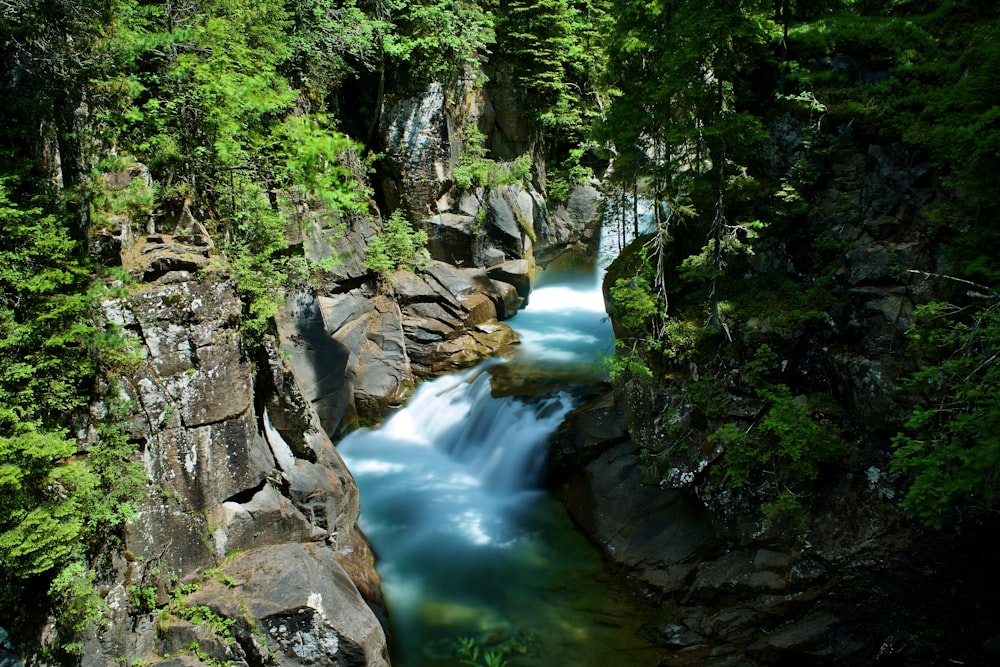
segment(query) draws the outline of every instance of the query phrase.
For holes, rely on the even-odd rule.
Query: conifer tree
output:
[[[603,61],[599,35],[606,17],[604,0],[512,0],[497,7],[500,60],[507,63],[515,74],[517,83],[528,93],[542,126],[550,130],[554,143],[562,142],[575,143],[583,134],[592,117],[591,110],[599,103],[592,85],[602,68]]]
[[[495,39],[493,14],[482,7],[484,3],[471,0],[399,0],[387,3],[395,28],[385,37],[385,49],[399,74],[397,84],[403,87],[422,88],[431,82],[451,83],[475,71],[486,57]]]
[[[663,243],[675,235],[668,225],[682,217],[702,220],[708,243],[686,260],[685,276],[710,283],[710,322],[716,330],[722,330],[714,286],[722,271],[724,250],[735,242],[734,231],[747,229],[726,219],[726,191],[747,173],[742,161],[760,135],[760,121],[739,107],[739,96],[745,83],[743,77],[761,46],[766,43],[769,4],[761,0],[652,0],[636,4],[618,0],[610,11],[618,19],[608,41],[608,80],[617,90],[603,128],[621,156],[621,177],[635,184],[641,179],[649,183],[656,218],[660,284],[664,283]]]

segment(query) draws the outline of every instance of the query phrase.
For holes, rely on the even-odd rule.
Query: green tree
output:
[[[188,198],[197,211],[216,211],[228,216],[239,205],[237,177],[245,181],[268,180],[267,156],[273,141],[272,131],[292,108],[296,94],[278,72],[292,54],[284,32],[290,24],[281,1],[251,2],[247,0],[201,0],[190,4],[151,3],[142,7],[120,39],[133,49],[133,92],[124,113],[130,131],[122,138],[128,148],[150,164],[159,180],[171,186],[177,198]]]
[[[532,92],[544,106],[555,107],[566,94],[566,67],[571,43],[569,8],[566,0],[512,0],[504,4],[502,11],[502,43],[505,55],[516,60],[518,80],[524,87]]]
[[[729,199],[740,195],[752,182],[747,162],[763,134],[761,120],[740,104],[751,85],[747,76],[764,54],[771,35],[770,4],[756,0],[652,0],[640,3],[614,2],[610,11],[617,19],[605,43],[608,57],[607,82],[613,97],[600,131],[618,150],[614,174],[622,191],[631,189],[635,203],[641,187],[653,203],[656,274],[649,287],[657,292],[667,312],[667,283],[679,267],[681,276],[695,284],[708,284],[709,322],[716,331],[728,333],[720,319],[717,283],[724,275],[726,255],[742,251],[759,226],[757,222],[732,220],[727,208]],[[670,244],[678,244],[679,252],[669,253]]]
[[[291,54],[288,64],[291,79],[320,104],[346,78],[363,71],[373,71],[383,66],[382,38],[391,26],[388,22],[372,15],[355,0],[295,0],[287,5],[291,24],[289,39]]]
[[[471,74],[476,75],[495,40],[495,34],[492,13],[483,8],[482,3],[471,0],[386,0],[395,29],[385,36],[384,49],[399,72],[399,83],[404,86],[421,88],[431,82],[452,83]]]
[[[608,3],[602,0],[514,0],[499,4],[496,11],[498,19],[498,62],[510,68],[518,85],[527,93],[541,127],[547,131],[549,153],[557,154],[579,143],[596,117],[599,100],[594,85],[603,67],[604,58],[599,35],[608,22],[605,8]]]
[[[1000,495],[1000,351],[1000,296],[993,290],[973,287],[974,293],[983,300],[981,304],[969,303],[963,306],[942,302],[920,307],[916,327],[911,331],[912,351],[918,355],[921,367],[912,374],[906,386],[916,394],[917,403],[904,431],[895,437],[894,466],[912,476],[912,482],[902,502],[904,508],[926,523],[939,528],[955,519],[954,511],[960,506],[973,511],[996,511]]]
[[[70,232],[76,220],[46,198],[26,190],[20,173],[0,175],[0,428],[0,623],[8,627],[19,622],[20,601],[29,592],[43,592],[54,577],[94,553],[114,537],[122,522],[132,514],[144,478],[140,467],[129,462],[135,448],[120,432],[121,415],[107,414],[99,442],[83,450],[69,431],[75,417],[81,417],[87,405],[101,397],[100,387],[106,375],[122,371],[130,356],[119,334],[101,323],[95,308],[103,293],[92,281],[91,265],[82,257]],[[68,599],[66,588],[61,588],[62,602],[56,610],[61,630],[80,631],[79,622],[63,623],[65,613],[76,618],[81,607],[94,608],[91,603]]]
[[[384,230],[370,241],[366,249],[364,261],[367,267],[385,279],[399,269],[409,268],[421,261],[422,257],[426,255],[427,233],[422,230],[415,230],[406,219],[402,209],[397,209],[384,224]]]
[[[90,85],[91,80],[99,78],[110,63],[105,42],[114,25],[116,16],[129,12],[135,0],[11,0],[0,5],[0,33],[4,36],[0,51],[6,66],[4,76],[9,78],[5,94],[5,129],[12,130],[22,127],[32,127],[54,136],[58,150],[59,177],[75,221],[70,229],[75,239],[85,241],[89,238],[90,212],[85,189],[92,164],[86,147],[100,131],[91,118],[92,110],[101,106],[105,89]],[[18,136],[15,141],[21,143],[26,138]],[[37,153],[39,146],[28,148]]]

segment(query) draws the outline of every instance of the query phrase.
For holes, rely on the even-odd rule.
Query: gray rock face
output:
[[[489,118],[491,122],[484,132],[489,138],[489,148],[498,159],[512,159],[530,149],[535,134],[530,122],[525,114],[514,85],[512,73],[502,68],[493,75],[488,91],[491,113]]]
[[[566,253],[581,254],[588,252],[588,248],[599,239],[600,222],[603,209],[603,195],[592,185],[574,185],[570,187],[568,202],[549,210],[541,206],[536,208],[537,214],[533,224],[536,235],[535,255],[540,264],[546,265],[551,261]]]
[[[616,561],[626,566],[641,579],[663,591],[681,590],[692,572],[698,557],[711,551],[715,545],[714,530],[707,514],[699,504],[678,491],[665,491],[657,485],[649,485],[642,482],[638,456],[632,443],[627,442],[608,449],[585,467],[582,472],[569,478],[561,485],[559,493],[564,496],[575,521]]]
[[[315,210],[307,209],[301,216],[298,224],[291,225],[285,235],[290,249],[301,248],[302,256],[309,261],[323,264],[329,277],[338,281],[356,280],[365,276],[369,271],[364,264],[365,249],[377,232],[372,216],[350,212],[342,214],[320,209]],[[335,257],[336,261],[330,262]]]
[[[550,478],[579,526],[617,563],[625,567],[647,595],[671,601],[675,620],[660,628],[665,644],[674,651],[663,658],[663,664],[741,665],[757,659],[762,664],[797,664],[797,659],[825,660],[832,665],[845,658],[859,664],[864,632],[857,627],[842,627],[841,610],[851,609],[856,602],[849,600],[837,607],[830,602],[843,594],[843,584],[830,584],[834,563],[852,563],[850,578],[873,575],[863,555],[870,544],[872,526],[859,526],[856,539],[844,541],[855,546],[836,552],[797,547],[741,545],[723,542],[717,535],[727,534],[717,512],[708,512],[691,493],[643,482],[642,463],[622,426],[621,411],[607,396],[574,413],[550,452],[559,469]],[[847,493],[837,492],[837,503],[843,503]]]
[[[306,401],[315,406],[324,430],[332,434],[359,418],[374,419],[383,413],[386,405],[399,401],[412,388],[413,376],[403,337],[402,318],[398,305],[388,297],[372,295],[362,287],[346,293],[326,296],[305,292],[289,296],[284,311],[277,315],[280,345],[291,361],[291,369],[299,380]]]
[[[383,118],[382,137],[393,176],[381,184],[390,209],[403,207],[409,219],[428,232],[430,255],[440,261],[484,267],[515,259],[532,259],[535,253],[546,263],[566,249],[582,250],[596,238],[600,196],[592,186],[573,186],[568,203],[551,216],[539,188],[545,189],[545,164],[539,156],[534,159],[533,175],[522,183],[462,190],[455,184],[454,169],[463,151],[463,128],[476,126],[486,138],[487,158],[503,164],[532,151],[539,138],[522,112],[511,79],[498,71],[495,85],[480,91],[460,83],[457,90],[446,94],[439,84],[433,84],[422,94],[396,101]]]
[[[142,286],[123,304],[108,304],[104,309],[144,346],[148,358],[127,384],[135,406],[131,436],[144,442],[142,457],[151,486],[135,520],[127,528],[125,558],[115,562],[106,600],[114,614],[112,622],[86,644],[84,664],[106,664],[119,656],[153,663],[202,664],[198,656],[239,664],[298,664],[387,665],[385,635],[372,608],[384,611],[371,553],[356,526],[359,504],[356,485],[286,361],[268,344],[255,372],[238,331],[240,307],[233,282],[220,271],[200,274],[200,280]],[[384,339],[388,338],[377,302],[370,307]],[[347,571],[357,577],[368,598],[363,598]],[[143,603],[137,603],[135,590],[150,590]]]
[[[488,269],[488,276],[495,281],[512,285],[520,298],[526,301],[529,297],[538,268],[530,260],[513,260],[493,266]]]
[[[411,220],[422,220],[433,212],[433,206],[443,192],[442,184],[448,182],[457,154],[452,151],[451,136],[454,125],[445,110],[445,93],[440,84],[432,84],[423,94],[400,100],[391,106],[384,115],[382,137],[386,156],[394,172],[394,190],[401,193],[401,203]]]
[[[284,544],[255,549],[243,553],[223,569],[229,586],[211,581],[187,599],[194,606],[204,605],[214,610],[222,617],[251,619],[261,633],[253,642],[239,642],[251,660],[286,666],[303,665],[337,665],[362,667],[389,665],[384,636],[374,614],[368,609],[351,579],[337,561],[332,550],[321,544]],[[259,653],[265,646],[269,653]]]
[[[478,187],[471,193],[454,188],[437,202],[438,213],[425,219],[424,226],[428,229],[430,254],[436,259],[453,264],[470,264],[474,266],[489,267],[507,260],[531,258],[534,246],[533,238],[537,228],[549,230],[548,216],[543,199],[531,186],[507,185],[488,190]]]
[[[456,265],[472,265],[477,266],[482,264],[484,255],[487,251],[482,240],[482,235],[474,215],[445,211],[427,219],[425,223],[428,233],[428,248],[432,257]]]
[[[353,406],[353,397],[348,371],[349,351],[331,337],[327,332],[316,295],[310,291],[287,294],[284,308],[277,313],[276,318],[281,355],[286,357],[305,402],[315,410],[324,431],[331,434],[338,432],[346,416],[352,418],[356,411]]]

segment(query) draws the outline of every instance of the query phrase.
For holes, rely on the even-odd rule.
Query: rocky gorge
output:
[[[729,321],[731,339],[717,346],[712,356],[676,360],[655,381],[635,377],[598,396],[568,421],[551,446],[549,481],[580,525],[649,597],[663,604],[668,620],[658,628],[666,647],[664,665],[822,664],[991,665],[997,652],[996,616],[988,601],[1000,582],[987,562],[996,537],[989,521],[971,522],[951,534],[917,526],[896,509],[906,484],[882,443],[903,428],[911,405],[899,385],[917,362],[902,355],[918,309],[942,290],[941,248],[931,241],[925,207],[941,194],[925,163],[899,145],[854,142],[823,159],[807,226],[784,237],[780,246],[765,246],[752,259],[742,289],[761,289],[751,297],[773,305],[742,320]],[[762,344],[776,351],[781,380],[792,387],[801,406],[819,394],[835,406],[812,408],[848,433],[854,447],[846,458],[821,467],[817,488],[781,496],[793,502],[785,509],[773,491],[774,468],[754,485],[738,487],[726,482],[731,470],[725,443],[710,436],[719,423],[735,421],[744,432],[758,426],[765,405],[748,385],[749,361]],[[794,321],[796,308],[754,277],[777,272],[807,286],[823,282],[822,296],[808,304],[810,322]],[[627,257],[609,275],[630,271]],[[633,335],[618,325],[618,335]]]
[[[83,644],[83,664],[307,664],[388,665],[384,602],[371,548],[358,526],[358,488],[333,443],[358,423],[375,423],[409,394],[415,383],[510,349],[518,340],[505,322],[529,299],[539,256],[554,258],[567,248],[594,244],[599,196],[592,187],[576,189],[572,207],[550,213],[537,193],[521,184],[454,197],[448,187],[458,148],[454,146],[454,124],[483,115],[489,99],[474,99],[459,117],[445,107],[440,87],[432,87],[423,97],[398,101],[384,131],[399,172],[382,187],[405,194],[412,210],[438,211],[429,219],[431,257],[413,271],[399,271],[383,282],[367,270],[356,245],[376,233],[367,216],[350,217],[347,234],[334,232],[322,214],[289,235],[288,243],[310,259],[341,258],[323,283],[287,292],[274,331],[252,357],[239,328],[241,302],[228,265],[215,251],[205,226],[188,211],[135,228],[123,221],[94,238],[93,249],[137,280],[126,297],[103,302],[103,314],[135,342],[145,361],[122,382],[122,400],[129,408],[127,437],[141,447],[148,491],[118,550],[100,573],[100,587],[111,616]],[[106,179],[114,189],[149,177],[141,164]],[[107,405],[94,406],[91,418],[98,421]],[[486,223],[474,221],[482,206]],[[497,127],[520,123],[502,118]]]
[[[550,258],[593,242],[601,199],[593,188],[575,188],[569,208],[550,213],[534,192],[515,185],[477,197],[454,197],[447,181],[456,153],[450,142],[457,120],[434,87],[423,97],[400,101],[386,134],[399,171],[387,188],[408,194],[407,205],[428,215],[432,257],[419,269],[395,273],[387,290],[319,224],[290,239],[307,255],[338,253],[347,258],[324,284],[289,293],[260,359],[248,359],[234,327],[239,302],[224,265],[192,241],[198,230],[160,227],[134,239],[125,267],[146,282],[125,300],[104,305],[109,318],[133,333],[148,351],[146,365],[127,383],[136,407],[131,437],[141,441],[151,490],[108,577],[108,603],[121,615],[88,643],[86,663],[101,664],[112,654],[181,665],[215,660],[245,664],[386,664],[388,652],[383,626],[386,613],[370,548],[358,527],[359,501],[356,486],[332,443],[355,424],[377,422],[420,381],[509,349],[518,342],[504,322],[529,298],[539,256]],[[732,492],[711,473],[721,457],[700,439],[702,411],[684,381],[655,388],[637,379],[626,385],[580,387],[593,399],[568,420],[550,449],[549,484],[581,527],[666,619],[656,627],[666,664],[792,664],[806,659],[827,664],[895,664],[913,654],[953,657],[967,664],[986,664],[993,639],[988,612],[971,627],[954,610],[997,584],[961,546],[967,538],[916,533],[889,509],[899,483],[879,449],[860,447],[847,465],[831,470],[810,519],[760,517],[752,508],[753,492]],[[934,187],[902,151],[873,145],[864,152],[843,151],[832,158],[812,223],[846,248],[834,273],[838,308],[804,331],[780,319],[788,312],[742,322],[735,335],[786,349],[781,365],[802,391],[830,393],[846,408],[845,421],[866,426],[857,439],[873,438],[899,424],[905,413],[894,390],[900,369],[893,352],[911,321],[914,306],[933,292],[934,248],[920,242],[920,206]],[[657,483],[642,452],[660,452],[668,423],[688,426],[687,450],[669,452],[670,468]],[[751,418],[759,406],[735,384],[722,386],[728,418]],[[783,261],[791,272],[816,260],[777,248],[758,254],[758,268]],[[481,99],[461,113],[505,128],[518,122],[494,120]],[[736,379],[742,357],[731,353],[712,374]],[[475,230],[478,206],[488,207],[484,229]],[[204,624],[191,610],[204,610],[217,624]],[[531,220],[535,244],[519,221]],[[905,592],[926,584],[925,597]]]
[[[491,393],[547,415],[575,405],[545,446],[545,485],[603,557],[605,571],[627,586],[626,602],[645,614],[639,665],[992,665],[1000,648],[995,508],[965,502],[940,526],[930,526],[902,505],[914,477],[893,455],[918,403],[911,378],[933,358],[913,351],[923,308],[961,292],[971,301],[997,298],[992,288],[950,275],[949,257],[975,227],[954,203],[969,195],[924,145],[881,127],[848,102],[820,103],[829,79],[850,89],[893,77],[860,36],[804,63],[817,87],[772,56],[760,71],[734,61],[727,82],[712,68],[697,70],[692,88],[709,81],[719,105],[696,109],[697,151],[656,124],[685,87],[640,106],[653,123],[630,134],[636,149],[579,142],[582,124],[568,135],[503,61],[538,57],[510,46],[525,34],[510,32],[495,58],[478,54],[429,85],[413,85],[419,45],[387,71],[359,46],[354,76],[310,89],[305,68],[288,77],[302,89],[260,114],[275,132],[226,163],[225,130],[260,130],[257,118],[202,130],[164,119],[164,107],[189,112],[200,99],[121,112],[150,126],[122,132],[122,144],[68,131],[88,115],[86,104],[24,142],[41,165],[31,177],[66,198],[68,210],[87,202],[79,243],[112,284],[86,294],[96,340],[120,338],[125,362],[97,367],[85,409],[66,417],[77,449],[48,456],[57,467],[100,458],[107,425],[114,423],[144,481],[135,507],[118,525],[95,516],[105,534],[72,583],[89,589],[90,621],[68,635],[49,601],[19,599],[0,630],[0,665],[385,665],[399,661],[376,551],[363,530],[365,507],[343,438],[381,425],[434,379],[501,356],[516,359],[487,369]],[[539,296],[538,282],[594,255],[601,225],[614,226],[620,252],[604,280],[604,304],[620,346],[603,371],[516,361],[522,343],[508,321]],[[529,634],[485,632],[474,639],[495,662],[538,664]],[[402,261],[371,262],[395,215],[422,244]],[[332,204],[307,188],[317,163],[348,184],[347,204]],[[350,141],[296,162],[328,125],[368,138],[368,157]],[[594,664],[604,652],[573,651],[573,634],[555,623],[534,633],[565,633],[565,664]],[[730,114],[754,113],[759,124],[725,129],[747,154],[737,156],[715,126]],[[137,67],[155,89],[163,54],[156,38]],[[0,200],[4,231],[29,214],[9,202],[4,171]],[[591,597],[581,605],[598,626],[626,624]],[[335,3],[325,38],[347,24],[355,3]],[[103,169],[86,178],[72,170],[88,150]],[[718,199],[696,216],[688,201],[704,201],[718,170]],[[47,570],[23,590],[55,595]],[[54,477],[40,495],[47,503],[71,488]],[[0,297],[0,324],[28,298]],[[225,51],[221,44],[172,52],[208,58]],[[691,188],[668,202],[658,196],[690,176]],[[10,91],[33,80],[8,63]],[[817,36],[798,35],[803,51],[828,48]],[[3,458],[0,479],[9,491],[19,482]],[[724,106],[729,84],[742,87],[740,105]],[[344,116],[334,121],[310,113],[326,104]],[[895,12],[924,12],[922,3],[891,3]],[[135,160],[123,146],[151,127],[160,133],[134,142]],[[596,92],[594,117],[614,121]],[[681,142],[667,175],[668,140]],[[89,177],[96,196],[71,190]],[[962,392],[989,395],[991,380]],[[15,410],[0,410],[0,426],[8,428]],[[0,557],[28,549],[3,543]],[[177,67],[176,89],[193,70]],[[703,235],[713,205],[716,229]],[[0,238],[0,252],[23,241]],[[407,14],[400,35],[419,23]],[[13,40],[0,49],[13,64]]]

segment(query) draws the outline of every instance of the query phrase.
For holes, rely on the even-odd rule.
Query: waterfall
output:
[[[376,550],[392,623],[397,665],[446,665],[459,636],[482,638],[486,643],[500,639],[525,649],[512,665],[611,664],[635,647],[638,621],[629,617],[634,603],[606,577],[600,555],[572,527],[562,510],[542,488],[546,441],[574,406],[571,396],[563,393],[532,401],[491,396],[490,367],[509,361],[496,358],[467,370],[428,381],[380,429],[355,431],[337,445],[361,487],[362,526]],[[550,364],[591,366],[612,348],[612,332],[604,310],[599,270],[540,279],[527,308],[509,321],[523,343],[510,361],[538,369]],[[597,658],[610,650],[617,658]]]

